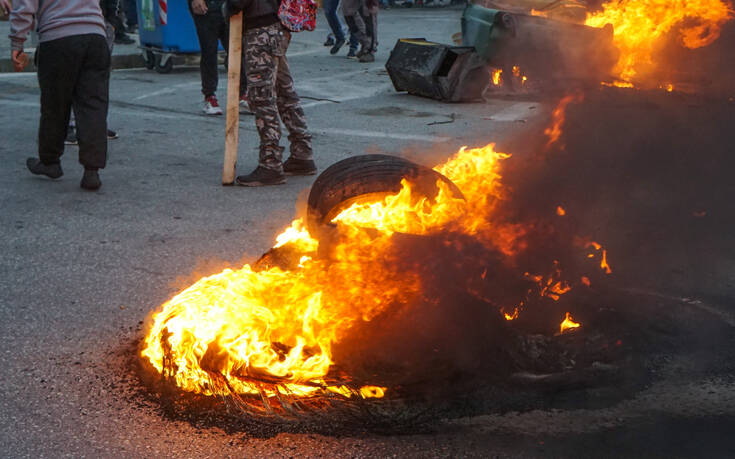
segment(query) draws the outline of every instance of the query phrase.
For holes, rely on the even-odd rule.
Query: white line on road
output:
[[[348,96],[337,96],[330,100],[318,101],[311,102],[302,104],[302,108],[305,109],[327,104],[335,104],[335,102],[344,102],[372,97],[392,87],[392,83],[385,83],[378,86],[371,88],[367,91],[361,92],[360,93]]]
[[[445,142],[452,139],[448,137],[428,135],[403,134],[399,133],[390,133],[382,131],[353,130],[351,129],[325,128],[327,129],[314,129],[316,133],[361,137],[382,138],[386,138],[402,140],[412,140],[426,142]]]
[[[197,81],[198,82],[193,82],[183,83],[171,86],[166,88],[141,95],[133,98],[132,100],[139,100],[144,99],[150,97],[161,95],[175,93],[180,89],[191,87],[195,87],[201,85],[201,82]]]
[[[511,121],[526,120],[529,116],[531,107],[536,107],[540,104],[536,102],[518,102],[506,108],[491,116],[492,121]]]

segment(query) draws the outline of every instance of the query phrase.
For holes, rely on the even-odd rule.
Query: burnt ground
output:
[[[505,175],[514,195],[508,218],[554,221],[565,234],[584,234],[606,245],[613,274],[595,277],[590,290],[576,289],[560,302],[538,305],[572,311],[584,325],[577,333],[555,338],[548,322],[520,324],[519,337],[489,339],[476,315],[451,316],[452,310],[440,311],[421,324],[429,331],[398,350],[411,358],[422,345],[441,344],[443,357],[460,356],[464,364],[444,369],[422,385],[414,379],[417,396],[351,407],[295,423],[249,418],[229,404],[149,391],[139,378],[134,355],[147,311],[198,276],[238,262],[246,250],[250,262],[290,217],[291,203],[304,184],[289,182],[289,189],[256,195],[220,194],[218,183],[202,184],[202,170],[219,170],[220,146],[178,143],[202,123],[186,115],[164,127],[137,121],[120,107],[115,117],[139,137],[120,147],[104,177],[105,193],[94,198],[77,194],[75,179],[52,184],[21,175],[27,139],[35,135],[36,106],[31,104],[2,152],[14,164],[1,172],[3,187],[2,331],[1,450],[8,457],[104,456],[115,457],[725,457],[735,456],[735,298],[735,258],[733,193],[735,92],[720,79],[706,95],[605,89],[586,93],[584,101],[570,106],[560,146],[543,152],[545,114],[502,125],[483,120],[483,104],[450,105],[380,94],[363,114],[378,123],[385,117],[399,128],[381,125],[374,130],[451,137],[474,145],[498,139],[502,150],[515,153]],[[330,159],[375,148],[375,138],[327,138],[317,140]],[[478,352],[473,344],[492,345],[495,341],[523,351],[501,382],[495,376],[502,353]],[[705,75],[731,62],[729,41],[707,56],[695,56]],[[403,151],[418,159],[448,154],[446,148],[383,144],[376,148],[384,152]],[[538,107],[553,108],[562,93],[505,98],[503,106],[541,97]],[[440,119],[459,112],[461,121],[426,133],[425,111]],[[153,148],[147,132],[169,130],[171,146]],[[12,86],[21,106],[38,95],[17,80]],[[399,117],[408,103],[415,120],[378,116],[390,107]],[[473,299],[460,297],[464,311],[482,313]],[[553,211],[560,204],[569,218],[560,223]],[[324,126],[332,118],[308,110]],[[208,202],[207,214],[191,202]],[[452,292],[450,283],[434,286]],[[417,361],[430,369],[432,359]],[[73,177],[71,159],[64,168]],[[416,328],[409,314],[405,323]]]

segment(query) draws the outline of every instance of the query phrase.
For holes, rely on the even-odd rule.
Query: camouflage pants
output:
[[[247,89],[250,109],[255,116],[256,125],[260,138],[259,165],[268,169],[282,170],[282,159],[283,149],[280,145],[281,132],[279,118],[288,129],[291,155],[296,159],[312,160],[311,136],[307,129],[304,113],[298,96],[295,91],[287,60],[285,55],[290,41],[290,32],[278,23],[269,26],[246,30],[244,40],[247,80]]]

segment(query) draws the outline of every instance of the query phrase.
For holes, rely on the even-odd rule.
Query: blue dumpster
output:
[[[140,45],[147,68],[151,69],[155,68],[159,73],[169,73],[173,66],[172,56],[178,54],[196,54],[201,53],[195,26],[189,9],[187,0],[136,0],[139,29]]]

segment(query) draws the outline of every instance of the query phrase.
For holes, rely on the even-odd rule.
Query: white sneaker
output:
[[[240,113],[248,113],[248,114],[252,113],[249,107],[248,99],[246,94],[242,94],[240,98],[239,103],[239,109]]]
[[[208,115],[221,115],[224,113],[218,103],[218,101],[215,95],[212,95],[205,98],[203,109],[203,112]]]

